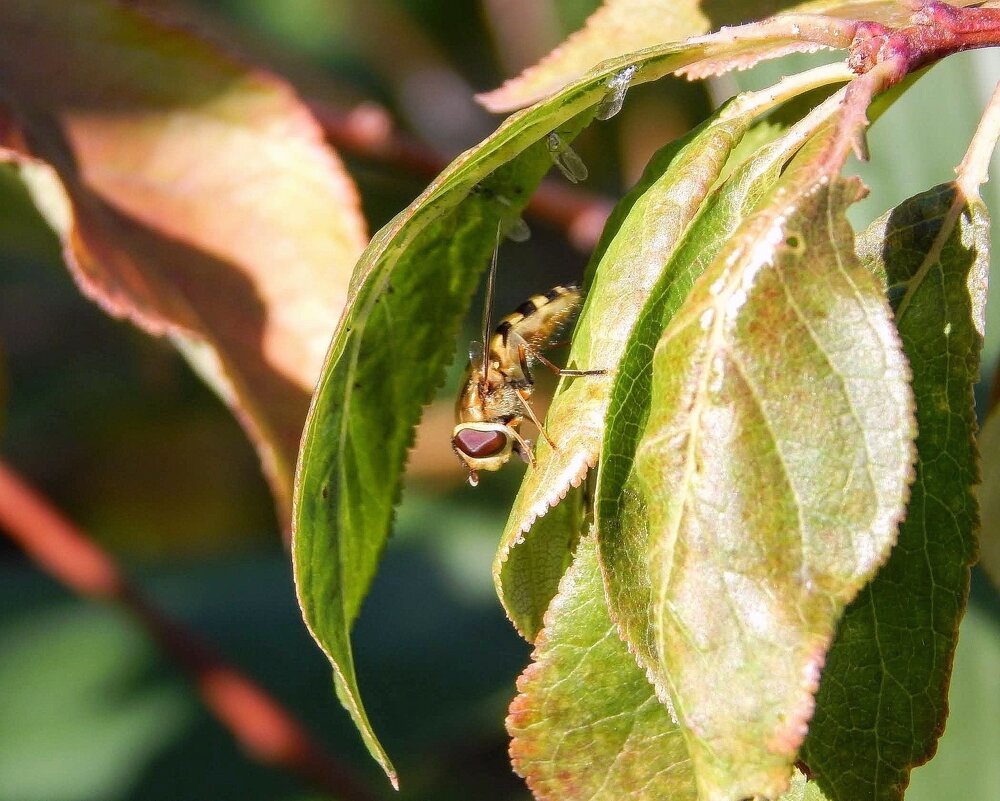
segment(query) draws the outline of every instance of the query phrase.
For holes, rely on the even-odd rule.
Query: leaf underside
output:
[[[748,22],[765,17],[781,8],[796,4],[790,0],[748,0],[706,4],[698,0],[605,0],[601,7],[589,17],[584,27],[539,62],[497,89],[480,95],[476,98],[491,112],[508,112],[546,97],[602,62],[631,52],[715,30],[723,26]]]

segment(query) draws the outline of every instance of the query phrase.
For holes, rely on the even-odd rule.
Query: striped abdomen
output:
[[[530,382],[531,378],[523,373],[519,357],[518,346],[523,345],[529,357],[532,351],[541,352],[556,338],[583,301],[581,290],[574,285],[554,287],[545,293],[533,296],[520,305],[515,311],[502,318],[490,340],[487,351],[489,358],[508,379],[516,384]]]

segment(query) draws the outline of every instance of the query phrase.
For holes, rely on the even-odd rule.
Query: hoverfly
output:
[[[605,370],[575,370],[559,368],[541,354],[577,310],[582,302],[582,291],[575,285],[557,286],[543,294],[533,296],[501,320],[490,336],[491,310],[495,286],[500,232],[499,228],[489,274],[482,323],[482,340],[471,343],[468,368],[456,405],[456,424],[453,430],[451,446],[468,471],[469,484],[477,486],[479,470],[498,471],[516,452],[526,463],[535,464],[530,443],[517,430],[526,415],[552,447],[556,448],[528,402],[535,386],[530,366],[540,362],[560,376],[603,375]]]

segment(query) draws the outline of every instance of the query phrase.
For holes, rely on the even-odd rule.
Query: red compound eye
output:
[[[497,431],[483,431],[467,428],[458,432],[454,437],[455,446],[463,453],[471,458],[480,459],[496,456],[506,448],[508,439],[504,433]]]

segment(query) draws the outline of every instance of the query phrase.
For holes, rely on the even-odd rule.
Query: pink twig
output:
[[[254,759],[289,770],[320,789],[346,801],[371,801],[375,797],[339,763],[322,751],[292,714],[255,682],[220,657],[208,645],[152,605],[125,576],[113,559],[10,468],[0,461],[0,525],[42,569],[84,597],[118,604],[133,614],[165,651],[190,677],[206,706],[228,729]]]

